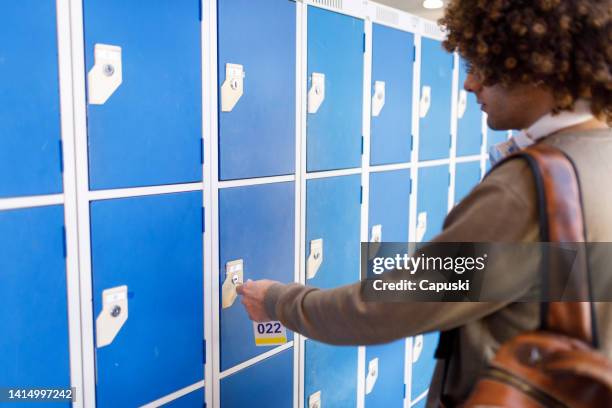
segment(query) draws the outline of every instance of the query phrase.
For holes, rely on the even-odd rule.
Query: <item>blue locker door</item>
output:
[[[322,288],[332,288],[358,281],[360,276],[360,208],[361,194],[360,175],[347,176],[307,180],[306,213],[306,260],[310,255],[310,242],[319,239],[323,239],[323,261],[315,276],[306,282],[310,285]]]
[[[419,168],[418,179],[417,216],[426,212],[426,232],[421,242],[425,242],[429,241],[442,231],[443,223],[448,211],[448,192],[450,176],[448,164],[440,166],[428,167]]]
[[[223,112],[219,104],[219,175],[222,180],[290,174],[295,172],[295,67],[296,53],[295,2],[283,0],[226,0],[218,2],[218,53],[219,93],[226,78],[226,63],[239,64],[244,66],[244,93],[231,112]]]
[[[382,240],[385,242],[408,242],[409,214],[409,210],[411,187],[410,169],[387,172],[381,172],[371,173],[370,178],[369,228],[368,228],[370,240],[373,225],[382,225]]]
[[[205,390],[206,389],[202,388],[197,390],[183,396],[175,400],[163,405],[163,407],[168,408],[199,408],[205,406]]]
[[[402,408],[405,395],[404,375],[405,361],[405,339],[401,339],[392,343],[366,347],[366,375],[368,374],[370,362],[374,359],[378,359],[378,376],[370,393],[366,394],[365,399],[365,406],[369,408],[390,408],[395,407]]]
[[[220,404],[222,408],[265,407],[291,408],[293,404],[293,349],[290,348],[229,376],[222,379],[220,383]]]
[[[459,73],[459,100],[458,104],[459,108],[457,123],[457,156],[477,155],[481,153],[481,147],[483,138],[482,131],[482,113],[476,97],[473,93],[465,91],[463,87],[467,76],[463,63],[461,63]],[[465,103],[465,109],[461,108],[461,103]]]
[[[93,276],[94,318],[99,317],[102,309],[102,291],[127,284],[129,317],[111,344],[97,348],[97,402],[100,407],[116,406],[117,400],[126,406],[141,405],[203,380],[203,286],[202,199],[201,192],[182,193],[97,201],[91,204],[91,243]]]
[[[2,252],[0,259],[0,297],[2,304],[0,311],[0,326],[4,329],[0,338],[0,384],[6,387],[28,387],[39,386],[68,388],[70,384],[66,280],[63,231],[64,223],[62,205],[0,212],[0,245]],[[15,407],[36,406],[41,404],[20,402],[6,405]],[[49,407],[70,407],[69,403],[50,403]]]
[[[452,99],[453,57],[443,49],[440,42],[429,38],[422,38],[421,55],[421,102],[423,102],[425,92],[430,91],[430,102],[428,111],[420,111],[420,123],[419,160],[428,160],[448,158],[450,154],[451,132],[450,126]]]
[[[377,225],[382,225],[382,242],[408,242],[409,220],[409,205],[411,185],[410,169],[389,172],[371,173],[370,179],[369,234],[370,241],[372,234],[372,226]],[[378,377],[372,390],[365,398],[366,407],[401,407],[404,399],[404,382],[405,340],[401,339],[393,343],[366,347],[366,376],[369,369],[369,362],[378,357]]]
[[[308,44],[307,59],[308,81],[307,88],[311,89],[313,72],[325,74],[325,98],[317,112],[307,114],[307,171],[311,172],[316,171],[360,167],[361,163],[362,116],[363,108],[363,63],[364,41],[364,24],[363,20],[313,7],[308,7]]]
[[[480,182],[481,174],[480,161],[474,162],[459,163],[456,165],[455,182],[455,193],[454,200],[456,206],[464,197],[468,195],[473,188]]]
[[[361,196],[360,175],[347,176],[308,180],[306,202],[306,258],[310,257],[310,241],[323,238],[323,261],[315,276],[306,282],[310,285],[323,288],[331,288],[355,282],[359,279],[360,229],[360,206]],[[322,392],[321,400],[323,406],[344,407],[355,407],[356,397],[357,347],[335,347],[308,340],[305,351],[305,395],[307,407],[309,395],[318,391]]]
[[[409,207],[411,184],[410,169],[389,172],[371,173],[370,178],[369,235],[370,241],[372,236],[372,227],[377,224],[382,226],[382,242],[409,242]],[[404,399],[404,362],[405,340],[401,339],[393,343],[366,347],[366,374],[367,376],[370,361],[378,358],[378,377],[372,390],[365,398],[366,407],[401,407]]]
[[[55,2],[49,1],[24,0],[16,2],[1,2],[0,7],[0,36],[3,40],[0,49],[0,130],[0,198],[7,197],[60,193],[62,190],[59,97],[57,57],[56,10]]]
[[[414,54],[414,37],[412,33],[405,32],[373,23],[372,89],[372,95],[374,95],[376,81],[381,81],[385,82],[385,103],[378,116],[372,117],[371,122],[371,165],[377,165],[405,162],[409,162],[411,158],[412,142],[412,105]]]
[[[320,392],[320,406],[324,407],[345,408],[352,408],[356,407],[358,348],[350,346],[333,346],[321,343],[308,339],[305,343],[304,392],[304,406],[309,407],[308,401],[311,395]]]
[[[195,182],[201,180],[202,140],[200,12],[200,0],[181,0],[158,2],[139,2],[116,0],[101,1],[84,0],[85,53],[86,67],[88,73],[94,65],[94,44],[107,44],[122,47],[122,83],[103,105],[88,104],[88,127],[90,186],[93,190],[104,189]]]
[[[429,333],[422,336],[422,348],[416,344],[420,341],[417,337],[414,338],[413,349],[413,357],[411,389],[411,401],[415,400],[424,393],[428,391],[437,361],[434,356],[440,334],[436,333]]]
[[[331,288],[355,282],[359,279],[359,264],[361,175],[347,176],[308,180],[306,184],[306,257],[310,257],[310,241],[323,238],[323,261],[316,275],[306,282],[310,285],[323,288]],[[322,406],[345,407],[354,407],[356,399],[357,373],[357,347],[335,347],[308,340],[305,351],[305,406],[308,406],[308,396],[318,391],[322,391],[321,402]]]
[[[221,189],[219,193],[219,278],[221,287],[226,278],[226,262],[243,259],[244,280],[272,279],[287,283],[294,281],[295,219],[295,205],[294,184],[290,182]],[[256,346],[253,331],[253,325],[238,297],[231,306],[224,309],[220,307],[221,370],[223,371],[269,350],[275,346]],[[292,337],[292,333],[288,332],[288,342]]]

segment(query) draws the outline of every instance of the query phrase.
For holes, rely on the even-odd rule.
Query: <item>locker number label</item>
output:
[[[278,321],[272,321],[261,323],[253,322],[254,335],[256,346],[260,346],[281,345],[287,343],[286,328]]]

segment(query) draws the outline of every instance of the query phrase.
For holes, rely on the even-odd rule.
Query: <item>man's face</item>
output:
[[[499,84],[484,86],[477,74],[469,73],[463,86],[466,91],[474,93],[483,111],[487,113],[487,121],[490,128],[496,130],[523,129],[528,127],[545,114],[551,111],[553,100],[549,93],[533,86],[521,84],[509,88]]]

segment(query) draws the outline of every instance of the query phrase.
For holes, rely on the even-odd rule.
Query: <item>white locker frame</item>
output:
[[[421,37],[441,40],[445,34],[435,24],[412,15],[366,0],[296,0],[296,123],[295,175],[218,182],[217,144],[218,139],[217,100],[217,39],[216,0],[202,0],[202,117],[204,148],[203,182],[95,191],[89,190],[86,114],[84,41],[82,0],[56,0],[61,129],[64,166],[62,194],[0,199],[0,210],[27,208],[63,204],[66,230],[67,256],[66,260],[71,386],[81,391],[72,407],[95,407],[95,351],[94,347],[89,204],[93,200],[151,195],[201,190],[205,209],[204,256],[203,268],[205,295],[204,311],[206,351],[205,379],[152,402],[146,406],[159,406],[206,386],[205,401],[212,407],[220,407],[219,392],[220,379],[291,347],[294,354],[294,408],[304,408],[304,336],[296,334],[293,341],[223,372],[219,372],[218,294],[219,290],[218,227],[218,191],[223,188],[290,181],[295,182],[295,281],[305,283],[305,265],[306,180],[360,173],[363,187],[363,203],[361,209],[361,241],[368,241],[369,175],[375,172],[410,169],[413,186],[410,201],[409,238],[415,237],[419,168],[449,164],[450,178],[448,209],[453,208],[456,164],[466,162],[479,162],[484,176],[488,156],[486,115],[482,116],[482,144],[480,154],[458,158],[456,154],[457,126],[456,118],[459,69],[458,56],[454,55],[450,158],[418,162],[419,134],[418,101],[420,97]],[[306,173],[306,146],[307,6],[317,7],[363,19],[366,38],[363,86],[363,116],[362,121],[364,145],[361,167],[312,173]],[[372,56],[372,22],[414,33],[416,53],[414,62],[412,129],[414,140],[411,161],[407,163],[370,166],[370,99]],[[365,399],[365,348],[361,346],[358,350],[357,407],[363,408]],[[412,337],[406,340],[406,364],[405,371],[406,397],[403,405],[408,408],[426,394],[410,401]]]
[[[80,299],[80,338],[82,375],[72,381],[80,381],[83,392],[82,398],[78,399],[72,406],[96,407],[95,370],[95,344],[93,330],[93,308],[90,233],[90,202],[97,200],[121,198],[203,190],[203,182],[159,186],[90,191],[87,143],[87,106],[85,92],[86,87],[85,70],[83,13],[82,0],[58,0],[58,16],[62,15],[62,26],[58,26],[58,31],[69,30],[70,35],[58,36],[59,48],[66,52],[61,59],[71,63],[71,72],[64,77],[60,72],[60,82],[64,82],[67,89],[71,90],[72,101],[66,101],[66,107],[62,106],[62,115],[66,114],[66,120],[72,118],[72,128],[74,139],[71,141],[69,155],[64,157],[66,167],[70,161],[76,170],[75,184],[76,188],[76,195],[75,199],[76,209],[71,215],[78,224],[78,253],[80,294],[74,298]],[[203,387],[205,381],[200,381],[145,405],[147,406],[159,406]],[[71,320],[71,324],[78,328],[78,323]],[[71,365],[79,366],[73,363],[71,355]]]
[[[205,185],[209,186],[205,193],[206,223],[206,238],[205,262],[206,278],[211,290],[206,297],[207,323],[207,364],[206,377],[209,385],[206,389],[206,402],[214,407],[220,407],[220,380],[243,369],[251,366],[267,358],[293,347],[294,372],[293,405],[297,406],[299,369],[298,359],[300,346],[297,333],[294,336],[294,340],[270,350],[224,371],[220,372],[219,305],[219,243],[217,238],[219,234],[219,225],[218,221],[219,209],[218,195],[220,189],[229,187],[246,186],[284,182],[295,182],[295,195],[294,200],[295,210],[294,281],[299,282],[300,265],[299,228],[300,189],[296,175],[264,177],[224,181],[219,181],[218,172],[218,132],[217,57],[217,4],[215,0],[204,0],[202,23],[204,54],[207,58],[203,60],[203,83],[208,91],[208,99],[204,106],[203,118],[208,125],[204,140],[206,156],[205,161]],[[300,144],[301,130],[299,126],[301,114],[301,89],[299,80],[301,55],[300,48],[300,27],[301,21],[300,4],[296,4],[296,121],[295,174],[299,174],[300,165]]]

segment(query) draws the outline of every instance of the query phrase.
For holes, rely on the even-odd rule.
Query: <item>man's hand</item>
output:
[[[267,291],[270,286],[278,282],[270,280],[263,280],[253,281],[249,279],[249,280],[236,288],[237,293],[243,297],[241,301],[245,307],[250,319],[257,322],[266,322],[272,320],[267,314],[265,309],[264,300]]]

